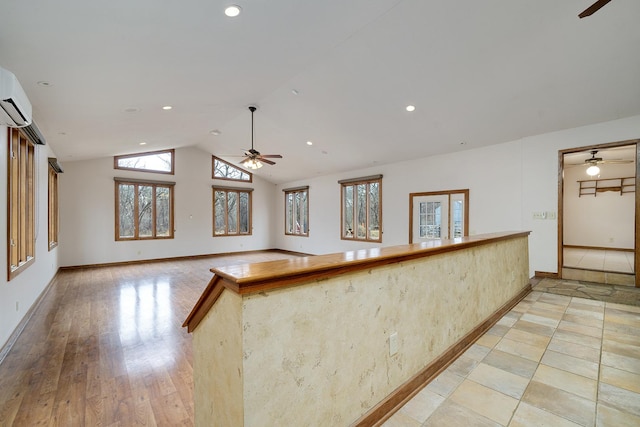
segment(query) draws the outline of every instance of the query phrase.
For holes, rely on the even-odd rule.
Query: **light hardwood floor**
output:
[[[0,427],[41,425],[72,426],[192,426],[194,417],[191,336],[181,325],[210,279],[212,267],[294,257],[284,253],[259,253],[113,267],[92,268],[60,272],[40,305],[0,367]]]

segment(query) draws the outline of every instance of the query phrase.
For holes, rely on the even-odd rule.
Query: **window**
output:
[[[120,169],[169,174],[174,175],[174,149],[159,151],[117,156],[114,157],[114,169]]]
[[[213,190],[213,237],[224,236],[252,235],[251,212],[251,193],[254,189],[246,189],[212,186]]]
[[[437,239],[444,239],[459,238],[468,235],[468,211],[469,189],[452,190],[416,193],[410,193],[409,204],[409,243],[417,243]]]
[[[152,239],[170,239],[174,237],[173,217],[174,207],[174,182],[150,181],[115,177],[115,237],[116,241]]]
[[[442,209],[441,202],[437,201],[429,201],[425,202],[421,202],[419,206],[420,213],[419,214],[419,234],[421,238],[429,238],[433,239],[441,237],[441,211]]]
[[[35,147],[19,129],[9,128],[8,133],[8,250],[8,280],[12,279],[24,270],[35,261],[35,211],[34,206],[35,198],[34,181]]]
[[[252,174],[241,169],[215,156],[212,156],[212,178],[217,179],[221,179],[235,181],[252,182]]]
[[[338,181],[341,185],[341,239],[375,242],[382,242],[382,214],[381,197],[382,191],[381,187],[382,179],[382,175]]]
[[[308,228],[309,221],[308,216],[308,186],[283,190],[285,194],[285,234],[287,235],[308,236],[309,231]]]
[[[58,197],[58,173],[62,173],[63,171],[55,158],[49,158],[48,161],[49,165],[48,170],[48,247],[50,251],[58,245],[59,216]]]

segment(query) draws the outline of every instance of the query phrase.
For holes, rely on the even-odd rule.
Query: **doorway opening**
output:
[[[636,190],[639,183],[639,168],[640,140],[629,140],[600,145],[581,147],[559,151],[558,250],[558,276],[562,278],[616,285],[639,286],[638,274],[639,220],[639,204]]]

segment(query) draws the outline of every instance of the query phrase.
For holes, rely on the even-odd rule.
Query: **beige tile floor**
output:
[[[640,307],[534,291],[508,313],[457,360],[387,421],[384,427],[451,426],[553,426],[640,427]]]
[[[625,273],[634,273],[634,252],[630,251],[619,251],[573,248],[563,248],[563,261],[564,267]]]

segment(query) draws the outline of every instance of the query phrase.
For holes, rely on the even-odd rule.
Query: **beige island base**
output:
[[[528,284],[528,231],[471,236],[458,239],[212,269],[214,276],[185,322],[193,337],[196,425],[235,427],[376,425],[412,396],[531,290]]]

